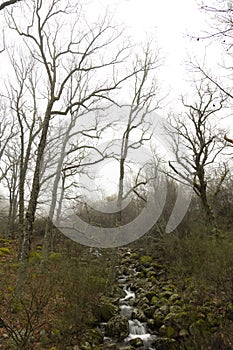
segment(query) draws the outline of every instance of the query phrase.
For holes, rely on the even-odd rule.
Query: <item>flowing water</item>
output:
[[[120,299],[119,302],[120,310],[121,314],[127,317],[129,325],[129,334],[127,338],[125,340],[126,343],[130,341],[132,339],[139,338],[143,341],[144,347],[142,348],[150,350],[155,350],[155,348],[151,346],[151,344],[155,338],[156,336],[149,333],[147,329],[147,324],[143,323],[136,319],[132,319],[132,316],[134,308],[131,301],[135,299],[135,293],[130,289],[130,285],[128,282],[128,276],[123,275],[118,279],[118,283],[122,286],[125,293],[125,297]]]

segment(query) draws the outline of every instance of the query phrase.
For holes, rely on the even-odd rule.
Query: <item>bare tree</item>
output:
[[[3,156],[8,143],[16,134],[16,130],[14,126],[14,121],[10,114],[10,112],[3,100],[2,103],[0,113],[0,161]],[[1,174],[0,176],[0,181],[1,179]]]
[[[223,62],[219,62],[223,70],[220,74],[213,74],[216,73],[208,69],[198,62],[192,62],[192,64],[202,75],[212,83],[224,94],[228,96],[230,100],[233,98],[232,88],[231,85],[232,75],[231,71],[233,54],[232,47],[233,49],[233,9],[231,1],[223,1],[217,2],[213,0],[206,5],[204,1],[200,9],[204,12],[209,16],[211,20],[209,22],[210,26],[208,31],[199,31],[201,32],[192,37],[199,41],[218,42],[222,48],[223,56]],[[228,82],[230,79],[230,85]]]
[[[133,191],[135,192],[137,187],[146,183],[144,182],[134,184],[133,189],[124,194],[125,171],[127,164],[127,158],[130,151],[136,151],[145,143],[150,140],[153,132],[151,129],[151,122],[152,112],[158,109],[161,101],[160,101],[156,77],[154,71],[160,67],[160,61],[158,49],[154,51],[150,42],[149,41],[143,51],[142,58],[138,55],[136,58],[133,69],[135,73],[134,79],[134,83],[132,91],[132,98],[129,106],[129,111],[125,128],[123,131],[119,161],[119,180],[117,201],[119,213],[119,219],[121,222],[121,217],[122,201]],[[140,136],[132,138],[132,133],[136,130],[139,132]],[[136,177],[138,180],[139,176]],[[139,172],[140,175],[141,168]]]
[[[22,14],[28,13],[28,20],[23,23],[17,21],[16,10],[12,7],[7,16],[9,28],[13,29],[22,39],[22,43],[30,56],[34,58],[43,73],[43,86],[39,82],[41,97],[43,97],[43,104],[40,108],[42,123],[39,142],[37,146],[36,158],[29,202],[25,218],[25,226],[23,234],[23,242],[20,257],[21,262],[28,260],[30,249],[30,244],[40,188],[40,173],[51,120],[53,116],[61,117],[68,115],[71,111],[81,107],[85,109],[88,103],[93,105],[101,99],[112,101],[111,93],[120,88],[121,84],[136,73],[135,71],[121,75],[117,71],[117,67],[126,59],[128,47],[124,45],[117,49],[110,50],[112,44],[119,39],[120,34],[118,30],[110,24],[107,16],[91,26],[81,16],[79,4],[72,6],[69,2],[65,3],[59,0],[54,0],[48,4],[39,0],[28,2],[27,8],[22,6]],[[82,79],[92,79],[85,94],[81,99],[76,93]],[[68,100],[63,100],[71,85],[73,93]],[[67,34],[65,39],[63,33]]]
[[[216,196],[228,172],[227,167],[223,165],[221,178],[215,188],[211,188],[212,196],[208,195],[208,186],[210,186],[210,167],[220,160],[218,158],[225,146],[222,133],[216,126],[213,118],[217,112],[221,110],[226,100],[226,96],[219,95],[216,87],[213,87],[204,80],[199,84],[195,83],[196,86],[197,100],[191,103],[187,103],[183,96],[182,102],[187,111],[185,114],[178,116],[174,115],[170,117],[170,124],[171,128],[169,132],[174,142],[174,151],[176,158],[174,161],[170,161],[169,164],[171,171],[169,175],[176,180],[185,184],[193,187],[194,191],[200,200],[207,219],[214,233],[218,233],[218,228],[215,216],[212,209],[211,197],[212,197]],[[181,148],[185,149],[187,153],[185,156],[181,153]]]
[[[15,229],[15,225],[17,220],[18,208],[18,194],[19,186],[18,188],[19,171],[20,157],[18,149],[18,144],[17,139],[11,141],[7,146],[5,151],[5,155],[1,162],[1,167],[5,167],[3,182],[4,186],[7,189],[9,197],[9,205],[7,223],[7,229],[6,236],[9,237],[14,233]]]
[[[19,158],[20,160],[18,190],[19,194],[19,253],[20,253],[23,240],[24,220],[25,210],[25,199],[26,201],[25,189],[27,181],[30,175],[30,167],[34,161],[34,153],[36,149],[36,144],[38,140],[38,136],[41,130],[42,124],[40,114],[39,116],[38,101],[37,82],[39,78],[35,60],[22,57],[18,63],[15,58],[10,56],[11,63],[14,73],[14,83],[10,82],[7,83],[8,98],[11,112],[15,118],[15,125],[17,121],[17,128],[19,131],[18,149],[20,154]]]
[[[4,2],[0,4],[0,11],[4,9],[4,8],[8,8],[7,7],[15,4],[19,2],[20,1],[22,0],[7,0],[9,1],[4,1]]]

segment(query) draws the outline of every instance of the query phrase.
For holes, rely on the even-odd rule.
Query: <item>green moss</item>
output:
[[[30,254],[29,261],[32,262],[36,262],[40,260],[41,260],[41,253],[35,251],[31,251]]]
[[[51,254],[50,252],[49,258],[52,260],[58,260],[62,258],[62,254],[61,253],[53,252]]]
[[[136,253],[132,253],[130,256],[131,259],[137,259],[138,258],[138,254]]]
[[[170,326],[168,326],[166,330],[166,334],[168,338],[170,338],[174,337],[176,332],[174,328]]]
[[[154,295],[151,300],[151,305],[155,305],[160,303],[160,299],[156,296]]]
[[[147,264],[152,262],[153,258],[150,256],[143,256],[140,258],[140,262],[143,264]]]
[[[1,249],[0,247],[0,256],[9,255],[10,255],[10,251],[9,248],[2,247]]]

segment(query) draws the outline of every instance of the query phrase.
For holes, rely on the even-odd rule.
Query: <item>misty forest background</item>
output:
[[[0,44],[2,68],[0,104],[0,180],[1,184],[0,215],[0,349],[79,349],[83,350],[108,348],[98,330],[98,325],[114,316],[117,311],[114,303],[120,296],[116,281],[123,262],[139,270],[138,285],[144,298],[142,310],[152,331],[164,340],[156,349],[233,349],[233,199],[232,154],[233,138],[230,127],[233,96],[232,77],[233,13],[230,1],[212,1],[211,5],[199,5],[209,24],[209,32],[190,33],[190,40],[211,46],[217,43],[223,57],[218,73],[200,59],[187,59],[187,75],[190,85],[173,108],[168,105],[169,95],[159,77],[164,60],[155,38],[151,36],[141,43],[135,43],[110,12],[106,11],[96,22],[89,20],[85,3],[59,0],[11,0],[0,4],[0,14],[3,27]],[[159,219],[149,231],[139,239],[121,248],[91,249],[64,236],[53,223],[64,222],[67,206],[71,207],[86,223],[99,227],[118,227],[134,220],[146,206],[148,191],[157,197],[158,185],[166,192],[166,201]],[[110,195],[100,186],[96,198],[86,184],[95,177],[95,166],[108,161],[114,161],[114,171],[118,175],[115,193]],[[175,204],[180,187],[185,198],[186,189],[192,189],[192,198],[184,218],[172,233],[166,233],[166,226]],[[164,132],[172,154],[153,141],[154,127],[161,114],[166,121]],[[132,161],[132,154],[141,154],[143,147],[148,147],[152,155],[151,160],[138,165]],[[116,201],[119,212],[110,214],[93,209],[90,204],[101,206]],[[87,205],[86,196],[95,199]],[[126,199],[131,199],[128,207],[123,205]],[[100,143],[104,143],[104,148],[99,148]]]

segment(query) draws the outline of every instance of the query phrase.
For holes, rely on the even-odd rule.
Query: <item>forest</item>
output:
[[[155,35],[147,35],[143,42],[136,42],[108,8],[96,17],[89,13],[89,2],[56,0],[10,0],[0,2],[1,31],[0,42],[1,76],[0,103],[0,350],[233,350],[233,183],[232,153],[233,139],[231,110],[233,98],[232,81],[233,13],[232,0],[211,1],[198,4],[198,8],[208,22],[208,30],[201,28],[198,33],[188,32],[188,39],[196,45],[216,46],[220,52],[222,60],[217,71],[204,56],[186,56],[188,83],[173,106],[170,96],[174,93],[163,87],[161,76],[165,58]]]

